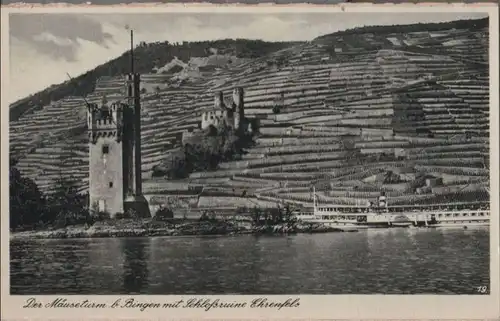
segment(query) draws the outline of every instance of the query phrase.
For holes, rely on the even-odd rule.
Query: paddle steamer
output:
[[[315,190],[313,193],[313,210],[300,212],[298,217],[301,221],[311,223],[320,223],[328,226],[341,228],[345,229],[352,228],[358,229],[371,227],[375,228],[402,227],[430,227],[435,228],[458,227],[465,228],[473,226],[489,226],[490,218],[490,207],[488,202],[434,204],[410,205],[388,205],[387,198],[384,193],[381,193],[376,202],[368,202],[364,205],[322,205],[318,204]]]

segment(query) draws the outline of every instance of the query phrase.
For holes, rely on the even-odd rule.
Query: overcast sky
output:
[[[288,41],[311,40],[317,36],[364,25],[379,25],[406,24],[420,22],[436,22],[485,17],[484,13],[355,13],[260,14],[230,13],[161,13],[151,14],[11,14],[9,19],[10,47],[10,103],[47,87],[67,80],[67,71],[74,77],[120,55],[129,48],[129,35],[124,26],[128,25],[134,29],[136,41],[154,42],[167,40],[171,42],[184,41],[210,40],[226,38],[237,38],[260,39],[268,41]]]

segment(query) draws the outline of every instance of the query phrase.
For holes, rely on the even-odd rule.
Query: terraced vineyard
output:
[[[144,191],[154,202],[186,209],[274,206],[278,200],[310,206],[312,201],[311,186],[316,186],[320,202],[351,204],[365,203],[385,190],[391,204],[435,203],[489,199],[489,84],[487,28],[449,28],[438,32],[388,33],[382,37],[361,31],[348,37],[334,34],[310,42],[294,45],[261,58],[244,60],[193,74],[183,70],[177,73],[143,74],[143,115],[142,122]],[[10,123],[11,156],[18,159],[17,166],[22,173],[34,179],[43,190],[50,191],[53,180],[63,174],[81,178],[81,190],[86,190],[88,182],[88,143],[85,125],[85,103],[81,97],[67,97]],[[152,177],[152,169],[179,143],[183,133],[198,128],[202,109],[213,105],[213,94],[220,90],[228,97],[235,85],[245,88],[245,117],[260,119],[260,127],[255,146],[247,150],[241,160],[222,163],[217,171],[192,173],[188,179],[173,181]],[[104,92],[108,98],[123,97],[123,77],[109,77],[98,80],[94,93],[86,98],[90,101],[100,100]],[[280,105],[280,113],[273,113],[273,106]]]

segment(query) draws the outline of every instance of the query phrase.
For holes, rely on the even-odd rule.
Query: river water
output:
[[[395,228],[346,233],[309,234],[258,237],[249,235],[210,237],[167,237],[45,240],[13,241],[10,246],[11,294],[286,294],[453,294],[477,294],[477,286],[489,286],[489,228],[464,229],[401,229]]]

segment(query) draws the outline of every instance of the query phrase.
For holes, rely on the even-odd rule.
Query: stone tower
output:
[[[235,106],[234,124],[234,128],[237,132],[238,131],[244,130],[243,126],[244,126],[245,119],[244,110],[244,92],[242,87],[236,87],[233,91],[233,102]]]
[[[92,211],[107,212],[113,215],[120,212],[124,212],[123,195],[123,146],[122,134],[123,122],[123,110],[118,103],[112,103],[109,106],[105,96],[100,104],[90,104],[88,112],[89,150],[89,190],[90,202],[89,207]]]
[[[89,105],[88,127],[89,131],[89,184],[90,210],[108,212],[112,217],[119,213],[128,213],[142,217],[150,216],[149,206],[142,192],[141,149],[141,130],[140,75],[133,72],[133,42],[131,42],[131,73],[126,76],[125,89],[126,93],[125,102],[115,102],[109,105],[105,97],[100,105]],[[133,36],[131,31],[131,41]]]

